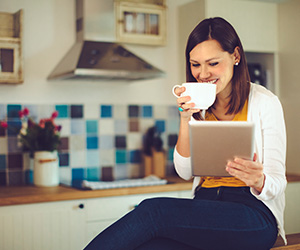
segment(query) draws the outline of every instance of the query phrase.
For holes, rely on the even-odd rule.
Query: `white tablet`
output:
[[[236,157],[239,157],[247,159],[253,159],[254,145],[254,123],[250,122],[232,121],[189,121],[190,142],[192,173],[195,176],[213,176],[222,177],[231,176],[225,169],[228,160],[232,160]]]

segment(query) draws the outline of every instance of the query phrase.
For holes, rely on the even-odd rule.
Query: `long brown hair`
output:
[[[234,71],[232,79],[232,90],[230,96],[230,100],[226,114],[236,114],[241,111],[248,97],[250,89],[250,78],[249,74],[245,55],[242,44],[233,26],[224,19],[219,17],[205,19],[198,24],[194,29],[189,36],[187,43],[185,54],[186,58],[186,82],[198,82],[193,76],[191,72],[190,61],[190,51],[198,44],[207,40],[216,40],[221,46],[223,50],[231,54],[232,54],[237,46],[239,49],[240,57],[240,61],[238,66],[234,66]],[[193,114],[193,117],[198,120],[202,119],[200,113]],[[208,112],[210,112],[214,105],[209,108]]]

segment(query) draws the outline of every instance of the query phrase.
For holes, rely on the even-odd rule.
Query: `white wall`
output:
[[[167,45],[163,47],[142,46],[132,45],[125,46],[150,63],[166,72],[166,77],[149,80],[131,82],[101,81],[48,81],[46,78],[75,41],[75,0],[0,0],[0,12],[15,12],[22,8],[24,11],[24,31],[23,44],[24,66],[24,83],[20,85],[0,85],[0,103],[7,103],[98,103],[121,104],[175,104],[175,100],[171,93],[171,89],[174,84],[180,83],[179,76],[179,64],[178,59],[179,53],[185,53],[178,50],[177,31],[177,7],[192,0],[167,0],[167,4],[168,8],[167,13]]]
[[[280,97],[283,105],[285,116],[287,131],[287,168],[289,173],[295,173],[300,174],[300,161],[299,157],[300,147],[300,117],[299,113],[300,101],[300,80],[299,76],[300,64],[299,60],[300,56],[300,45],[299,47],[300,35],[299,29],[300,23],[300,0],[291,0],[286,2],[279,4],[279,33],[279,57],[280,79]]]

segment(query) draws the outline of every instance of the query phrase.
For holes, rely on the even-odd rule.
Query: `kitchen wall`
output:
[[[0,186],[9,186],[33,183],[33,159],[29,157],[29,153],[23,153],[20,147],[18,147],[17,132],[21,124],[17,113],[25,106],[29,109],[30,116],[38,120],[45,117],[50,117],[54,109],[60,112],[54,123],[62,126],[61,135],[61,143],[58,154],[59,164],[60,182],[69,185],[79,185],[82,180],[97,181],[108,181],[131,178],[139,178],[144,177],[143,156],[143,139],[148,128],[155,126],[157,134],[162,139],[165,156],[166,173],[170,175],[174,174],[173,161],[173,152],[179,128],[179,118],[177,106],[171,105],[135,105],[113,104],[109,105],[97,104],[78,104],[74,105],[62,104],[45,104],[0,104],[0,117],[7,116],[9,128],[13,127],[17,129],[0,130]]]
[[[298,28],[300,25],[300,1],[296,0],[291,0],[280,4],[278,10],[279,8],[279,53],[280,75],[280,87],[281,99],[285,113],[288,140],[287,147],[287,168],[290,173],[295,173],[300,174],[299,152],[300,150],[300,118],[299,114],[300,100],[300,91],[299,68],[300,49],[299,45],[300,37],[300,33]]]
[[[60,115],[56,122],[62,125],[63,144],[59,152],[60,164],[60,177],[62,182],[70,184],[73,180],[86,178],[92,180],[100,180],[111,177],[116,179],[138,177],[143,175],[141,152],[142,146],[142,137],[148,128],[155,125],[159,128],[163,141],[167,159],[166,163],[167,167],[172,165],[172,148],[174,144],[174,135],[178,129],[178,110],[174,110],[175,100],[171,92],[172,86],[183,81],[179,76],[179,64],[178,59],[179,53],[185,53],[178,50],[177,9],[180,5],[185,4],[188,0],[173,0],[167,1],[167,46],[160,46],[124,45],[130,50],[150,63],[166,72],[166,77],[156,79],[130,82],[118,81],[64,81],[60,80],[48,81],[47,77],[75,41],[75,0],[51,0],[47,1],[27,0],[2,0],[0,4],[0,12],[15,12],[20,9],[24,9],[24,25],[23,44],[24,66],[24,83],[20,85],[0,85],[0,118],[17,119],[8,113],[13,110],[17,111],[28,106],[32,113],[37,119],[49,116],[54,109],[60,109]],[[32,162],[27,155],[22,153],[17,146],[17,139],[6,134],[2,131],[0,138],[1,147],[0,152],[0,185],[16,185],[32,182]],[[80,109],[81,117],[73,117],[71,109]],[[102,109],[110,111],[110,116],[103,116]],[[109,22],[108,27],[115,25]],[[103,14],[113,15],[111,8],[111,13]],[[168,173],[173,171],[169,168]]]
[[[111,81],[46,81],[47,77],[63,56],[71,47],[75,40],[75,0],[50,0],[46,1],[28,0],[0,0],[0,11],[9,12],[14,12],[20,9],[24,9],[24,38],[23,42],[24,64],[24,84],[13,86],[0,85],[0,98],[1,102],[10,103],[18,102],[51,103],[89,103],[98,102],[102,103],[131,104],[174,104],[175,100],[170,91],[171,87],[175,84],[184,81],[179,76],[178,55],[185,52],[178,50],[177,33],[177,7],[191,0],[168,0],[167,3],[168,8],[167,13],[167,45],[162,47],[131,45],[126,46],[131,50],[147,61],[166,72],[166,77],[157,79],[132,82],[128,83]]]
[[[159,47],[136,45],[124,45],[147,61],[166,72],[166,77],[156,79],[130,82],[110,81],[48,81],[46,78],[75,41],[75,0],[50,0],[46,1],[30,0],[0,0],[0,11],[7,12],[15,12],[20,9],[24,9],[24,25],[23,44],[24,66],[24,83],[20,85],[0,85],[0,103],[5,107],[16,104],[24,106],[29,104],[33,106],[45,105],[49,107],[55,107],[60,105],[75,106],[83,106],[85,110],[98,109],[102,106],[122,107],[128,110],[130,106],[139,106],[141,110],[146,106],[153,106],[157,109],[167,110],[175,104],[175,100],[170,91],[173,85],[184,81],[183,70],[183,64],[178,60],[182,52],[182,44],[179,44],[178,38],[182,36],[178,32],[179,18],[178,8],[195,0],[167,0],[167,46]],[[288,139],[287,167],[289,172],[300,173],[298,156],[300,136],[298,129],[300,121],[297,110],[299,106],[299,85],[297,80],[298,58],[300,54],[299,48],[296,44],[300,37],[294,28],[299,26],[300,22],[298,13],[300,8],[299,0],[290,0],[279,4],[279,48],[280,78],[280,98],[283,104],[286,119]],[[165,120],[170,119],[167,111]],[[163,141],[167,145],[167,135]],[[152,117],[153,121],[160,118]],[[101,119],[99,112],[97,119]],[[146,131],[139,131],[141,134]]]

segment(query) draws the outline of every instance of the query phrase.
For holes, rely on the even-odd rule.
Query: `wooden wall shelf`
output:
[[[21,83],[23,82],[23,64],[22,47],[23,25],[23,10],[19,10],[18,12],[12,13],[0,12],[0,83],[12,84]]]

